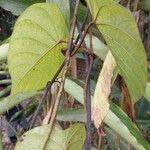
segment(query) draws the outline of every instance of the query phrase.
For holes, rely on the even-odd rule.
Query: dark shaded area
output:
[[[15,21],[16,21],[17,17],[13,15],[12,14],[11,12],[7,11],[0,7],[0,41],[2,41],[9,37],[11,35]]]

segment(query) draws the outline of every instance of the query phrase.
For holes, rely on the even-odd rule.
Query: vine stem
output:
[[[51,87],[51,86],[55,81],[59,74],[63,68],[65,63],[65,61],[63,61],[62,65],[60,67],[57,71],[52,80],[49,82],[48,83],[40,100],[40,102],[33,116],[31,121],[30,128],[28,129],[30,129],[34,126],[35,122],[36,119],[39,112],[41,108],[43,103],[45,102],[46,98],[47,95]]]
[[[84,93],[84,97],[86,104],[86,124],[87,122],[86,127],[86,135],[85,150],[90,150],[91,148],[91,128],[92,124],[91,119],[91,99],[90,84],[90,74],[92,69],[93,61],[93,56],[91,55],[85,54],[87,55],[86,64],[87,75],[85,81]],[[92,38],[92,33],[90,28],[90,50],[93,51]]]
[[[86,49],[86,51],[84,51],[85,56],[86,68],[86,76],[84,90],[84,99],[85,103],[86,119],[86,137],[85,146],[85,150],[90,150],[91,148],[91,123],[92,125],[91,120],[91,101],[90,84],[90,73],[92,68],[93,60],[93,56],[89,54],[92,54],[93,47],[92,42],[92,33],[90,29],[90,50],[88,50],[87,51],[86,45],[84,39],[91,26],[92,26],[94,22],[90,22],[86,28],[83,34],[82,35],[82,30],[81,30],[78,22],[77,21],[77,26],[81,41],[80,42],[75,50],[74,54],[78,49],[80,47],[81,47],[82,42],[83,44],[83,48]]]
[[[56,99],[53,110],[50,121],[48,128],[49,129],[45,132],[47,133],[44,138],[44,139],[41,144],[40,148],[41,150],[45,150],[46,146],[47,143],[52,131],[53,126],[56,116],[60,101],[63,90],[66,77],[66,76],[70,62],[70,56],[73,49],[73,44],[72,46],[74,35],[76,22],[77,18],[77,14],[79,3],[81,1],[77,0],[76,1],[75,8],[74,10],[73,19],[70,32],[70,36],[67,50],[66,55],[65,62],[64,71],[62,76],[62,80],[61,81],[60,86]]]

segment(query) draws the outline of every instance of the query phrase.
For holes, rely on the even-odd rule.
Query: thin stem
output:
[[[86,103],[86,123],[87,121],[86,126],[86,137],[85,150],[90,150],[91,148],[91,124],[92,126],[91,117],[91,99],[90,84],[90,75],[93,63],[93,58],[90,54],[90,56],[88,55],[87,57],[89,58],[85,60],[88,62],[86,64],[87,74],[85,82],[84,92],[84,96]],[[91,35],[90,38],[90,47],[92,50],[92,44],[91,40],[92,42]]]
[[[95,22],[90,22],[84,32],[80,39],[81,39],[80,43],[78,44],[76,48],[72,53],[73,56],[79,49],[84,42],[84,40],[89,29],[93,24]],[[80,32],[79,34],[81,35]],[[81,30],[80,29],[80,31],[81,31]]]
[[[58,93],[56,99],[53,110],[52,115],[50,121],[50,122],[46,136],[45,136],[43,141],[42,141],[40,149],[43,150],[45,150],[47,142],[51,134],[53,126],[56,116],[60,101],[60,100],[64,86],[65,81],[66,77],[66,76],[70,62],[70,56],[73,49],[73,44],[72,46],[73,40],[75,29],[76,22],[77,16],[77,14],[79,3],[81,1],[77,0],[76,3],[74,11],[73,19],[70,32],[70,36],[67,50],[66,55],[64,70],[62,77],[62,79]]]
[[[90,85],[90,73],[92,68],[93,60],[91,61],[90,59],[90,65],[86,65],[89,67],[86,78],[84,90],[84,96],[86,103],[86,137],[85,150],[90,150],[91,148],[91,100]]]
[[[53,84],[53,81],[54,83],[56,79],[62,70],[65,64],[65,61],[63,61],[62,65],[60,67],[57,71],[55,75],[52,80],[48,83],[40,100],[40,102],[32,118],[31,125],[30,124],[30,129],[34,126],[35,122],[36,119],[38,114],[42,107],[42,103],[43,105],[46,99],[46,97],[50,89],[52,84]]]
[[[91,101],[90,84],[90,74],[92,67],[93,61],[93,57],[88,55],[85,51],[84,55],[85,53],[86,66],[86,70],[87,74],[85,82],[84,93],[84,97],[86,108],[86,137],[85,146],[85,150],[90,150],[91,148]],[[76,49],[77,52],[79,46],[80,48],[82,43],[83,45],[83,46],[86,50],[86,45],[84,39],[88,31],[91,26],[92,24],[93,26],[93,22],[90,22],[85,31],[83,35],[82,36],[82,32],[78,23],[77,21],[77,26],[81,41],[81,42]],[[92,45],[92,40],[90,35],[90,48],[91,50],[93,46]]]
[[[101,150],[102,139],[102,135],[100,134],[99,133],[99,138],[98,145],[98,149],[96,150]]]

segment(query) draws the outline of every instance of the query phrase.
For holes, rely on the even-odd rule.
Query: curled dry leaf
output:
[[[103,67],[100,73],[97,83],[94,95],[93,103],[92,108],[92,119],[96,128],[100,128],[99,127],[102,121],[106,115],[109,109],[109,105],[108,98],[110,94],[111,90],[111,81],[113,74],[113,72],[116,67],[116,63],[110,51],[109,51],[104,62]]]

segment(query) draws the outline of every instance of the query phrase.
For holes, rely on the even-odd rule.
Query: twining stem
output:
[[[85,150],[90,150],[91,148],[91,123],[92,125],[91,120],[91,100],[90,85],[90,73],[92,68],[93,60],[92,56],[90,56],[92,58],[89,58],[89,56],[87,58],[88,63],[86,67],[88,72],[87,71],[87,75],[86,77],[84,91],[84,95],[86,110],[86,139],[85,146]]]
[[[58,76],[62,70],[65,64],[65,61],[63,61],[62,65],[60,67],[57,71],[52,80],[49,82],[48,83],[40,100],[40,102],[32,118],[30,126],[30,129],[34,126],[35,122],[36,119],[38,114],[41,109],[43,103],[45,102],[46,98],[47,95],[51,87],[51,86],[55,81]]]
[[[86,65],[86,75],[84,91],[84,98],[86,109],[86,137],[85,146],[85,150],[90,150],[91,148],[91,123],[92,125],[91,120],[91,101],[90,84],[90,74],[92,67],[93,62],[93,58],[92,55],[88,55],[91,53],[85,51],[84,53],[85,57]],[[78,21],[77,23],[77,27],[80,37],[81,41],[80,42],[75,50],[75,52],[77,51],[80,46],[81,48],[81,44],[83,44],[83,46],[86,50],[86,45],[84,39],[88,31],[93,24],[93,22],[90,22],[85,30],[83,34],[82,33],[82,29],[81,31]],[[90,36],[90,52],[92,49],[92,41],[91,37],[92,39],[91,33]]]
[[[80,42],[72,53],[73,56],[80,48],[84,42],[84,40],[89,29],[94,23],[95,22],[90,22],[87,26],[83,34],[81,33],[82,34],[78,33],[81,35],[82,35],[80,39],[81,39]]]
[[[70,56],[73,49],[73,44],[72,46],[74,36],[76,21],[77,17],[77,13],[80,0],[76,0],[75,8],[74,10],[73,19],[70,32],[70,36],[68,45],[66,55],[65,62],[64,71],[62,77],[62,78],[59,89],[56,99],[53,110],[50,121],[47,133],[45,136],[43,141],[42,141],[40,149],[43,150],[45,150],[46,146],[47,143],[52,131],[53,126],[56,116],[59,105],[60,100],[64,86],[65,81],[66,77],[66,76],[70,62]]]
[[[91,148],[91,124],[92,126],[91,117],[91,99],[90,84],[90,75],[93,63],[93,56],[91,55],[86,54],[87,56],[86,63],[87,61],[86,65],[87,64],[86,66],[87,74],[85,82],[84,93],[84,97],[86,104],[85,102],[86,110],[86,135],[85,150],[90,150]],[[93,50],[92,39],[92,33],[90,29],[90,48],[91,52]]]

